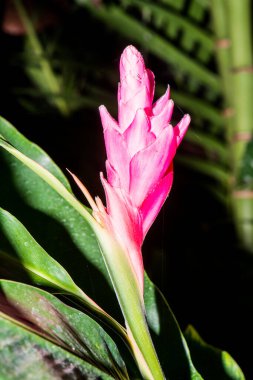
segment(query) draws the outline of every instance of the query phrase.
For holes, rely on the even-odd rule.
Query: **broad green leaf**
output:
[[[83,294],[80,288],[76,285],[67,272],[57,261],[50,257],[47,253],[35,240],[22,224],[12,215],[8,212],[0,208],[0,232],[2,237],[4,236],[9,242],[14,252],[12,257],[17,259],[28,271],[33,277],[34,282],[43,285],[54,287],[58,289],[82,298]]]
[[[42,290],[24,284],[3,280],[0,282],[2,295],[1,298],[6,300],[3,307],[2,317],[8,319],[13,322],[16,318],[18,324],[36,334],[36,331],[44,340],[41,347],[50,345],[46,340],[55,344],[67,351],[65,359],[67,360],[68,356],[68,352],[72,354],[85,367],[87,363],[89,367],[99,370],[98,372],[113,378],[124,379],[128,378],[124,363],[115,344],[104,330],[93,320],[82,312],[65,305],[54,296]],[[23,344],[19,346],[20,353],[28,348],[32,352],[34,347],[32,338],[27,341],[23,335]],[[46,350],[45,356],[50,355],[50,350]],[[5,363],[1,362],[1,367],[5,368]],[[4,340],[1,340],[1,344],[4,345]],[[56,348],[56,352],[62,351]],[[3,356],[1,351],[1,360]]]
[[[28,168],[37,175],[43,180],[65,200],[91,225],[95,223],[95,221],[90,214],[83,206],[73,195],[71,192],[69,192],[61,182],[47,170],[45,168],[16,149],[7,142],[1,138],[0,142],[0,146],[4,149],[11,154],[21,162]]]
[[[93,300],[84,293],[74,282],[67,272],[58,262],[48,255],[46,251],[40,246],[26,229],[15,217],[6,211],[0,208],[0,237],[3,237],[8,240],[14,254],[10,254],[12,259],[16,265],[21,264],[26,271],[29,277],[30,275],[34,283],[41,285],[52,287],[81,299],[92,310],[104,315],[106,318],[108,317]],[[3,260],[6,259],[6,254],[2,255],[0,251],[0,256]]]
[[[48,255],[46,251],[40,246],[26,229],[16,218],[6,211],[0,208],[0,237],[7,239],[13,251],[13,253],[9,255],[0,252],[0,257],[10,266],[9,270],[14,267],[19,265],[26,270],[26,274],[31,277],[34,283],[45,286],[53,287],[60,291],[71,295],[78,298],[78,300],[84,303],[89,309],[97,314],[97,317],[102,318],[119,332],[122,337],[126,337],[125,329],[119,324],[109,315],[103,311],[100,307],[77,286],[67,272],[58,262]],[[10,252],[7,245],[6,251]]]
[[[63,265],[78,286],[98,304],[112,313],[120,314],[116,298],[112,290],[110,280],[94,234],[88,224],[78,212],[41,178],[17,159],[1,149],[1,157],[0,173],[2,179],[0,189],[0,203],[3,208],[14,214],[29,231],[36,241],[55,259]],[[21,152],[38,163],[60,181],[66,194],[72,197],[70,187],[67,180],[60,170],[43,150],[28,140],[9,123],[3,119],[0,119],[0,134]],[[76,200],[76,205],[84,210],[83,206]]]
[[[216,348],[208,344],[201,338],[196,330],[192,326],[188,326],[185,333],[185,337],[190,348],[193,359],[197,367],[203,376],[205,380],[245,380],[244,376],[241,369],[231,356],[225,351]]]
[[[201,376],[196,369],[192,361],[190,353],[183,335],[175,318],[175,317],[165,299],[158,289],[154,285],[146,274],[145,279],[145,303],[147,316],[147,320],[160,362],[164,371],[166,378],[174,380],[203,380]]]

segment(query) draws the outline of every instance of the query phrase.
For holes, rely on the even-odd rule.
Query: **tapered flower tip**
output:
[[[154,84],[154,76],[152,72],[148,69],[146,69],[145,65],[144,60],[141,54],[134,46],[130,45],[131,46],[126,47],[121,56],[120,63],[120,81],[121,85],[120,92],[120,96],[121,100],[125,103],[144,87],[149,99],[148,104],[144,104],[143,106],[151,106],[153,96]]]
[[[111,128],[112,129],[118,130],[118,124],[116,121],[110,114],[104,105],[102,105],[99,107],[99,111],[102,124],[104,131]]]
[[[190,123],[191,119],[189,114],[185,114],[178,124],[174,127],[174,132],[176,136],[177,144],[178,147],[183,138],[186,133]]]
[[[118,93],[118,99],[119,107],[118,112],[119,126],[123,132],[132,122],[136,112],[140,108],[145,109],[147,113],[151,113],[151,110],[154,93],[154,74],[148,69],[146,69],[142,55],[134,46],[130,45],[122,53],[120,61],[120,81]]]
[[[130,45],[125,48],[121,56],[120,63],[120,80],[122,81],[131,79],[129,85],[135,85],[135,81],[139,81],[140,83],[143,74],[145,70],[145,64],[142,56],[140,53],[134,46]]]

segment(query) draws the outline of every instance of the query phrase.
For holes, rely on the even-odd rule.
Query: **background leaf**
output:
[[[246,380],[240,368],[233,358],[225,351],[216,348],[208,344],[201,338],[197,332],[192,326],[188,326],[185,332],[185,336],[190,349],[192,354],[193,359],[205,380],[211,380],[215,379],[220,380]]]
[[[203,84],[211,88],[217,96],[220,91],[220,85],[218,76],[204,67],[194,60],[189,57],[160,35],[140,22],[116,5],[108,6],[102,6],[98,7],[94,6],[89,2],[84,1],[84,6],[89,6],[89,10],[97,17],[119,32],[126,37],[131,39],[136,42],[144,45],[148,42],[150,51],[164,61],[173,65],[180,71],[181,69],[188,74],[190,73],[193,79],[195,77],[195,83],[192,79],[192,90],[196,91],[202,83]]]
[[[192,359],[183,335],[173,313],[165,299],[159,290],[154,285],[146,274],[145,279],[145,304],[147,315],[147,320],[158,355],[160,361],[166,377],[170,379],[177,380],[183,379],[186,380],[202,380],[202,378],[194,366]]]

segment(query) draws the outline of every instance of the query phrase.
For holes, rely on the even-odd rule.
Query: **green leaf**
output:
[[[166,379],[178,380],[182,379],[187,380],[203,380],[201,376],[196,369],[192,361],[191,356],[183,335],[173,313],[165,299],[159,290],[154,285],[146,274],[145,279],[145,304],[147,316],[147,320],[155,347],[165,375]]]
[[[220,92],[220,82],[218,76],[189,57],[176,47],[150,28],[145,26],[133,17],[125,12],[119,7],[111,5],[112,6],[106,6],[102,5],[98,7],[94,6],[89,2],[79,0],[78,3],[87,7],[98,18],[109,25],[109,27],[114,29],[131,40],[148,47],[149,51],[156,56],[166,62],[173,65],[177,68],[177,71],[182,71],[190,75],[198,85],[198,88],[201,84],[211,88],[218,95]]]
[[[115,296],[112,290],[110,280],[94,234],[89,225],[78,212],[41,178],[17,159],[2,149],[0,154],[2,158],[0,168],[1,177],[0,198],[1,206],[17,216],[21,223],[24,224],[36,241],[55,259],[62,264],[77,285],[83,289],[94,301],[105,309],[110,310],[110,314],[114,312],[120,316],[118,304]],[[62,189],[68,196],[72,197],[69,183],[60,170],[46,153],[36,145],[32,143],[21,134],[9,123],[0,118],[0,134],[21,152],[35,161],[50,172],[62,185]],[[78,201],[74,200],[77,206],[85,210]]]
[[[69,105],[62,95],[63,89],[61,77],[55,73],[50,62],[38,37],[32,22],[21,0],[14,0],[14,4],[20,18],[21,19],[26,31],[27,46],[26,47],[26,57],[30,62],[26,68],[29,76],[40,90],[46,94],[48,98],[61,113],[66,116],[70,113]]]
[[[7,261],[8,265],[10,266],[9,271],[14,266],[10,264],[18,265],[25,269],[28,276],[30,276],[34,283],[45,286],[53,287],[60,291],[76,297],[84,303],[90,309],[111,322],[113,326],[124,334],[124,330],[89,297],[77,286],[67,272],[58,262],[48,255],[46,251],[40,246],[26,229],[16,218],[6,211],[0,208],[0,237],[2,236],[9,241],[9,243],[14,251],[14,254],[8,255],[0,252],[3,262]]]
[[[194,131],[190,129],[187,133],[185,137],[186,140],[201,147],[205,152],[208,157],[215,162],[220,162],[228,166],[228,151],[226,148],[225,144],[223,144],[217,139],[213,137],[213,136],[203,132],[198,131]]]
[[[28,366],[30,361],[26,354],[27,350],[30,351],[31,357],[35,354],[45,352],[41,355],[42,361],[48,356],[52,356],[56,355],[62,358],[56,357],[57,360],[70,361],[70,368],[76,365],[83,375],[88,375],[90,370],[92,375],[101,376],[106,379],[109,378],[124,379],[128,378],[124,363],[115,344],[104,330],[93,320],[82,312],[65,305],[55,297],[44,291],[24,284],[7,281],[0,281],[2,295],[0,299],[5,299],[5,307],[1,316],[6,319],[14,323],[16,322],[23,329],[12,326],[14,330],[19,330],[19,334],[15,333],[17,341],[14,343],[14,337],[12,346],[18,345],[21,358],[15,357],[17,353],[14,346],[10,351],[13,356],[13,364],[19,359],[27,360]],[[8,346],[6,340],[6,330],[1,327],[0,334],[2,334],[1,344],[4,350],[1,350],[1,371],[7,371],[11,356],[6,363],[3,359],[8,351]],[[13,366],[12,371],[17,371],[20,369]],[[43,339],[33,336],[37,333]],[[23,328],[29,329],[30,333],[25,332]],[[25,371],[29,371],[29,366]],[[12,329],[10,326],[10,333]],[[22,359],[22,352],[24,356]]]
[[[187,109],[195,118],[200,118],[208,121],[212,123],[210,127],[211,130],[214,130],[214,132],[221,132],[224,128],[224,119],[219,111],[209,103],[191,95],[176,91],[173,90],[172,95],[173,100],[182,107]],[[159,92],[165,93],[163,89],[159,86]]]
[[[130,7],[135,9],[137,8],[144,19],[150,26],[153,26],[164,33],[169,39],[174,39],[176,44],[184,50],[192,53],[200,60],[204,62],[208,61],[214,53],[214,42],[212,36],[207,33],[205,29],[201,29],[198,25],[193,23],[184,15],[176,13],[169,8],[165,8],[153,2],[149,2],[142,0],[131,0],[129,3]],[[181,34],[181,38],[177,39],[179,31]],[[198,44],[198,48],[196,52],[194,50],[197,44]]]
[[[80,288],[76,285],[67,272],[57,261],[50,257],[47,253],[35,240],[20,222],[12,215],[6,211],[0,208],[0,231],[3,236],[8,239],[15,253],[12,257],[21,262],[24,268],[26,268],[33,277],[34,282],[41,285],[54,287],[59,290],[64,290],[65,292],[73,294],[80,297],[83,293]]]
[[[224,189],[228,189],[229,182],[230,178],[230,174],[227,172],[227,168],[223,167],[223,165],[218,165],[217,163],[213,163],[207,160],[200,160],[199,158],[186,155],[182,155],[184,156],[178,156],[176,160],[181,164],[191,168],[192,169],[211,177],[212,178],[216,180],[220,183]]]
[[[185,0],[179,0],[175,2],[174,0],[159,0],[159,2],[163,4],[168,5],[178,10],[181,10],[184,6]]]
[[[188,13],[189,17],[190,17],[200,22],[204,20],[205,12],[206,9],[209,5],[209,0],[192,0],[189,5]]]
[[[202,374],[205,380],[246,380],[239,366],[229,354],[225,351],[216,348],[204,342],[197,332],[192,326],[188,326],[186,330],[185,335],[187,342],[190,348],[193,359],[197,367]]]
[[[2,236],[9,241],[9,243],[14,251],[14,255],[9,255],[0,252],[0,257],[10,266],[9,271],[14,266],[9,264],[19,265],[20,264],[26,271],[35,284],[54,287],[58,290],[76,297],[86,305],[91,311],[96,313],[99,317],[105,319],[108,324],[108,322],[124,337],[126,336],[125,329],[106,313],[88,296],[77,286],[67,272],[57,261],[50,257],[47,253],[35,240],[25,228],[16,218],[6,211],[0,208],[0,236]]]

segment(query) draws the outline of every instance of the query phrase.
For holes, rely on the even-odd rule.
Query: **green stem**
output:
[[[136,276],[128,257],[117,242],[111,236],[106,229],[97,224],[93,224],[93,228],[99,242],[104,260],[118,299],[127,327],[127,331],[134,355],[137,363],[144,379],[149,380],[165,380],[147,325],[145,315],[143,297]]]
[[[214,28],[218,40],[217,45],[217,59],[223,85],[223,92],[225,100],[225,107],[230,110],[226,119],[227,135],[227,141],[230,153],[231,163],[231,174],[234,179],[231,183],[230,192],[230,200],[238,235],[244,247],[251,252],[253,251],[253,197],[250,189],[240,187],[238,183],[238,179],[244,157],[245,150],[248,143],[252,139],[253,127],[253,109],[252,105],[253,93],[252,47],[251,28],[251,0],[212,0],[212,8]]]
[[[226,4],[229,21],[229,30],[231,41],[231,74],[233,90],[232,92],[230,88],[234,110],[234,129],[233,127],[234,137],[233,141],[235,160],[235,174],[238,175],[239,165],[244,153],[248,140],[245,136],[251,136],[253,128],[252,119],[253,121],[253,109],[252,105],[253,93],[252,49],[251,32],[251,4],[250,0],[243,0],[239,1],[235,0],[226,0]]]
[[[21,0],[14,0],[15,6],[26,31],[28,40],[29,43],[35,58],[38,60],[37,64],[39,65],[42,74],[46,84],[49,91],[52,96],[54,103],[63,115],[69,115],[69,110],[68,105],[61,95],[62,90],[59,81],[56,77],[52,68],[49,62],[46,58],[43,48],[37,36],[36,32],[32,23],[29,17]]]
[[[224,99],[223,124],[226,129],[227,147],[229,151],[230,157],[229,163],[233,159],[233,155],[231,151],[231,147],[230,143],[232,139],[233,131],[232,133],[233,128],[232,127],[233,123],[232,118],[233,112],[233,107],[231,85],[231,41],[229,35],[229,29],[227,17],[225,3],[226,0],[211,0],[211,9],[213,21],[213,25],[216,42],[216,58],[217,62],[221,80]]]
[[[234,115],[233,122],[234,122],[233,129],[234,137],[232,141],[234,158],[234,171],[235,179],[232,197],[235,221],[238,233],[244,247],[249,251],[253,252],[253,201],[252,192],[245,188],[238,188],[237,179],[241,169],[241,164],[243,160],[247,144],[252,139],[253,127],[253,109],[252,105],[253,93],[253,68],[251,15],[251,0],[226,0],[226,4],[229,21],[229,30],[231,41],[231,62],[232,70],[231,74],[233,89],[231,92],[233,96]]]
[[[216,41],[216,57],[218,65],[221,78],[222,84],[223,93],[225,97],[225,107],[231,107],[231,91],[230,68],[230,52],[231,42],[229,38],[228,26],[226,10],[224,0],[211,0],[211,9],[213,21],[213,25]]]

